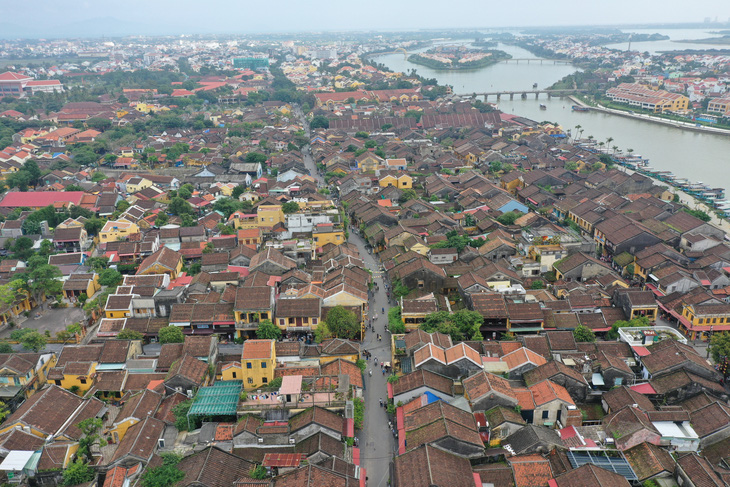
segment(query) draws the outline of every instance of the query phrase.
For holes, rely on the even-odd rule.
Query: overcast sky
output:
[[[73,28],[81,35],[88,25],[103,26],[115,30],[131,30],[147,34],[157,29],[162,33],[230,32],[234,33],[295,31],[404,29],[568,25],[604,25],[634,23],[700,22],[709,17],[725,22],[730,18],[730,0],[697,0],[689,3],[685,0],[527,0],[520,2],[501,0],[274,0],[263,1],[241,0],[66,0],[38,0],[32,1],[0,0],[0,36],[3,28],[14,32],[41,26],[51,35]]]

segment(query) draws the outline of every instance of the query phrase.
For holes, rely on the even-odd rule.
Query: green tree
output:
[[[321,128],[328,129],[329,127],[329,119],[325,116],[320,115],[313,117],[313,118],[310,123],[310,128],[313,129]]]
[[[405,333],[406,330],[405,325],[402,320],[401,309],[399,305],[395,307],[391,307],[388,311],[388,329],[392,334],[398,334]]]
[[[87,462],[93,462],[93,457],[91,451],[91,447],[97,442],[101,447],[106,446],[106,442],[99,433],[103,426],[103,421],[99,418],[92,417],[83,420],[77,424],[77,428],[84,434],[79,441],[79,448],[76,455],[85,457]]]
[[[325,340],[333,337],[333,335],[329,328],[328,323],[320,321],[315,330],[314,329],[315,341],[316,343],[320,343]]]
[[[96,171],[92,176],[91,181],[94,182],[99,182],[104,180],[107,179],[107,175],[104,173],[100,171]]]
[[[7,353],[13,353],[13,351],[12,347],[8,342],[4,341],[0,341],[0,353],[6,354]]]
[[[68,486],[73,486],[89,482],[94,479],[95,475],[94,470],[87,464],[83,462],[81,458],[77,458],[74,462],[70,464],[63,472],[63,485]]]
[[[237,200],[240,196],[242,194],[246,192],[246,186],[242,185],[239,185],[232,189],[232,198]]]
[[[144,339],[144,335],[136,330],[126,329],[122,329],[117,335],[116,339],[127,340],[140,340]]]
[[[189,399],[179,403],[173,407],[173,413],[176,419],[175,424],[176,428],[180,431],[187,431],[189,427],[188,424],[188,413],[193,403],[193,399]],[[189,426],[194,426],[192,420]]]
[[[63,275],[58,267],[47,264],[47,259],[41,256],[33,256],[28,262],[28,271],[22,276],[23,282],[23,289],[29,293],[36,303],[42,303],[41,306],[46,306],[42,298],[45,296],[59,296],[62,292],[63,283],[59,280]]]
[[[278,340],[282,334],[281,329],[269,320],[264,320],[259,323],[256,333],[257,338],[262,339],[269,339]]]
[[[415,190],[411,189],[412,188],[408,188],[403,190],[399,198],[399,203],[404,203],[410,200],[417,198],[417,194],[416,194]]]
[[[577,162],[571,161],[569,161],[564,164],[564,170],[573,172],[577,170],[579,166]]]
[[[298,212],[300,208],[299,204],[296,202],[290,201],[292,202],[287,202],[282,205],[282,210],[284,214],[290,214]]]
[[[714,363],[718,364],[726,357],[730,357],[730,333],[726,332],[719,333],[713,333],[708,347],[711,356]]]
[[[117,286],[121,283],[123,278],[122,274],[115,269],[108,268],[100,272],[99,277],[99,284],[103,286]]]
[[[346,309],[342,306],[336,306],[327,313],[326,321],[329,329],[335,337],[347,339],[353,339],[359,335],[360,331],[360,325],[356,316],[353,312]]]
[[[96,118],[91,118],[86,121],[86,125],[90,128],[99,131],[103,132],[111,128],[111,121],[108,119],[94,117]]]
[[[160,227],[164,226],[168,223],[169,219],[168,215],[166,213],[160,212],[157,216],[155,220],[155,226]]]
[[[595,333],[589,328],[583,325],[580,325],[573,330],[574,338],[576,342],[595,342],[596,338]]]
[[[496,219],[500,224],[508,226],[510,225],[514,225],[515,221],[522,215],[518,212],[506,212],[496,218]]]
[[[184,335],[180,327],[174,326],[167,326],[161,328],[158,333],[159,340],[161,344],[172,343],[184,343]]]
[[[141,478],[142,487],[169,487],[179,482],[185,477],[185,474],[176,467],[182,458],[174,454],[164,453],[161,454],[162,460],[162,464],[156,467],[151,468],[147,468]]]
[[[261,480],[268,478],[268,472],[266,468],[261,465],[256,465],[250,469],[249,473],[250,477],[254,479]]]
[[[36,353],[45,348],[47,341],[45,336],[36,331],[32,331],[24,335],[20,341],[23,348],[27,350],[31,350]]]
[[[544,289],[545,286],[543,281],[541,280],[535,280],[531,285],[531,289],[535,290]]]
[[[191,205],[184,199],[178,196],[173,197],[168,206],[168,211],[173,214],[179,216],[187,214],[192,214],[194,211]]]
[[[619,337],[618,329],[625,327],[645,327],[649,326],[649,319],[643,316],[641,317],[635,318],[629,321],[619,320],[613,323],[611,328],[606,335],[606,339],[613,340]]]
[[[101,219],[96,217],[88,218],[84,223],[84,227],[88,234],[93,236],[98,234],[100,230],[104,227],[105,221]]]
[[[187,200],[192,197],[192,190],[191,192],[188,188],[182,187],[178,190],[178,196],[183,199]]]
[[[11,249],[13,253],[13,257],[19,260],[26,261],[34,253],[32,249],[34,241],[28,237],[24,236],[19,236],[21,237],[16,238],[12,245]]]
[[[249,163],[258,163],[262,164],[266,162],[267,158],[266,154],[259,152],[250,152],[246,154],[245,161]]]

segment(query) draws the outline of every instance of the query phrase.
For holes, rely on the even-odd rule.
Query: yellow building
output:
[[[106,222],[99,234],[99,239],[100,243],[105,243],[123,240],[127,240],[129,236],[140,232],[139,226],[137,224],[123,220],[111,220]]]
[[[129,294],[112,294],[108,296],[104,311],[106,318],[113,319],[127,318],[132,316],[132,303],[133,295]]]
[[[286,220],[281,205],[270,204],[268,205],[260,205],[257,209],[257,218],[260,227],[273,227],[278,223],[282,223]]]
[[[730,304],[724,303],[719,304],[684,304],[681,317],[679,320],[680,330],[692,340],[701,339],[708,340],[713,333],[726,331],[730,330]]]
[[[57,356],[53,352],[40,354],[24,353],[0,354],[0,391],[3,391],[3,396],[6,401],[14,397],[11,388],[21,388],[15,395],[22,394],[23,397],[28,398],[43,387],[46,383],[49,369],[55,366],[57,361]]]
[[[257,340],[244,341],[244,347],[241,360],[241,377],[243,380],[243,387],[246,389],[255,389],[259,387],[264,387],[273,380],[276,363],[275,340]]]
[[[379,185],[384,188],[390,186],[402,189],[408,189],[412,188],[413,180],[409,175],[404,173],[397,176],[389,174],[379,179]]]
[[[127,181],[126,186],[126,190],[128,194],[133,194],[150,187],[154,185],[153,182],[143,177],[133,177]]]
[[[0,303],[0,325],[6,324],[12,321],[22,313],[28,312],[32,309],[33,305],[27,292],[23,291],[17,291],[15,301],[11,304]],[[45,296],[41,299],[45,300]]]
[[[317,247],[322,247],[330,243],[337,245],[344,244],[346,240],[343,228],[334,227],[333,223],[325,223],[316,226],[312,231],[312,235],[314,242]]]
[[[221,375],[219,380],[224,381],[241,380],[242,376],[242,368],[240,362],[232,362],[224,365],[221,369]]]
[[[108,434],[112,436],[113,443],[117,443],[123,439],[129,428],[143,420],[152,412],[156,410],[160,404],[163,398],[161,394],[146,388],[144,391],[136,393],[128,398],[119,412]]]
[[[91,388],[93,381],[92,376],[95,374],[98,363],[95,361],[91,362],[75,362],[67,364],[62,371],[57,368],[50,371],[48,376],[49,380],[53,380],[56,385],[68,390],[73,388],[77,388],[79,395],[82,395]]]
[[[232,222],[235,229],[254,229],[259,227],[258,214],[256,213],[245,213],[238,211],[229,216],[228,224]]]
[[[162,247],[161,249],[144,259],[140,265],[136,274],[139,275],[162,274],[168,274],[171,280],[176,279],[182,272],[183,263],[182,254],[179,253],[167,247]]]
[[[99,274],[85,274],[77,273],[72,275],[63,283],[63,293],[65,298],[73,301],[79,298],[81,294],[85,294],[90,299],[99,291],[101,290],[101,286],[99,283]]]

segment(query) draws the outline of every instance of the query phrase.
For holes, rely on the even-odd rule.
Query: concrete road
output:
[[[349,242],[356,245],[366,265],[373,273],[374,282],[378,283],[380,289],[371,293],[370,306],[370,317],[379,316],[375,322],[375,331],[367,331],[361,347],[373,354],[368,363],[368,368],[365,375],[365,416],[363,430],[357,434],[361,451],[361,465],[366,468],[369,487],[384,487],[389,482],[389,464],[393,456],[396,443],[388,423],[389,419],[385,409],[380,407],[379,400],[387,401],[387,375],[382,375],[380,363],[384,361],[389,362],[391,354],[389,333],[385,331],[389,306],[387,300],[383,277],[375,258],[366,251],[364,240],[358,235],[351,231]],[[377,334],[382,335],[382,341],[377,341]],[[377,356],[378,366],[373,365]],[[372,369],[372,375],[368,374]]]

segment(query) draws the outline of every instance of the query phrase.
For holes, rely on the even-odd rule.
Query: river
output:
[[[694,181],[702,181],[714,187],[722,187],[730,190],[730,137],[688,131],[597,112],[573,112],[570,108],[572,104],[569,99],[554,98],[549,100],[543,94],[538,101],[532,95],[525,100],[516,97],[511,101],[505,96],[499,102],[499,108],[506,113],[513,113],[538,121],[551,121],[573,130],[576,125],[581,125],[584,138],[592,134],[596,140],[605,142],[608,137],[614,138],[610,145],[624,149],[633,148],[634,152],[650,159],[650,165],[656,169],[672,171],[675,175]],[[452,85],[455,91],[463,93],[491,91],[532,89],[533,83],[537,83],[540,88],[548,87],[563,77],[575,71],[574,67],[546,62],[542,64],[538,62],[500,63],[477,70],[461,71],[449,71],[435,70],[408,62],[402,54],[388,54],[375,57],[376,61],[384,64],[392,70],[405,72],[415,68],[419,74],[428,78],[436,78],[440,84]],[[522,48],[500,45],[496,48],[506,51],[515,58],[538,58]],[[693,33],[681,32],[684,38],[710,37],[705,31],[693,29]],[[675,49],[680,49],[687,44],[673,43]],[[547,109],[541,111],[538,104],[545,104]],[[657,45],[664,44],[670,41],[656,41]],[[671,31],[658,31],[672,36]]]

